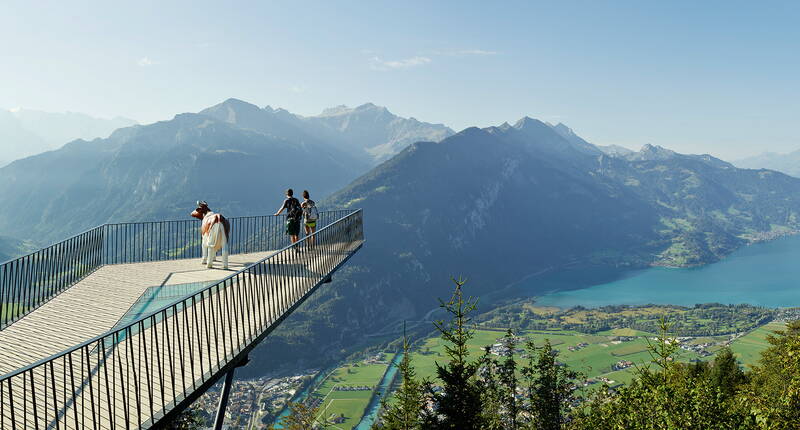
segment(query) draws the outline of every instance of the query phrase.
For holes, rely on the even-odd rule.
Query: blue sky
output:
[[[0,25],[0,107],[84,112],[104,117],[123,115],[145,123],[170,118],[178,112],[197,111],[232,96],[310,116],[333,105],[373,102],[401,115],[449,125],[455,129],[512,122],[527,115],[551,122],[564,122],[589,141],[637,148],[646,143],[659,144],[683,152],[707,152],[729,159],[762,152],[800,150],[800,25],[800,2],[670,1],[433,2],[429,1],[211,2],[11,2],[3,2]]]

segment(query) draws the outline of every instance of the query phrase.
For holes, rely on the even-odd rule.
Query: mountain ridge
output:
[[[16,232],[19,227],[43,246],[103,222],[159,219],[182,216],[186,205],[191,206],[198,198],[213,201],[218,209],[234,215],[272,213],[287,187],[308,188],[318,200],[339,189],[369,169],[374,160],[370,155],[356,149],[365,147],[370,136],[389,136],[393,131],[373,132],[397,121],[409,125],[408,120],[394,116],[387,110],[371,104],[364,109],[385,111],[390,121],[376,124],[350,123],[347,128],[357,134],[359,129],[367,129],[366,137],[347,149],[343,143],[348,136],[282,109],[264,108],[232,98],[196,113],[181,113],[168,120],[119,128],[103,139],[73,140],[58,149],[17,160],[0,169],[0,192],[7,204],[0,208],[0,231]],[[56,220],[61,207],[74,207],[77,216],[62,222]],[[220,179],[214,184],[200,172],[216,170]],[[263,194],[271,203],[263,203]]]
[[[266,344],[273,356],[258,355],[254,360],[258,366],[274,367],[282,359],[301,357],[314,363],[395,322],[415,319],[429,310],[431,297],[447,297],[449,277],[463,275],[469,278],[469,295],[480,295],[485,302],[542,293],[549,287],[532,274],[593,267],[632,270],[653,265],[692,266],[716,261],[764,234],[782,234],[800,230],[800,180],[777,172],[742,170],[709,156],[680,154],[661,148],[647,147],[630,159],[581,149],[578,141],[571,142],[552,128],[525,119],[525,127],[503,126],[465,129],[439,142],[416,142],[321,203],[329,207],[362,208],[365,214],[365,238],[381,246],[366,246],[334,280],[332,288],[318,292],[308,307],[300,308],[298,318],[286,322]]]
[[[92,139],[98,137],[108,137],[110,133],[119,128],[135,125],[137,122],[120,116],[110,119],[96,118],[85,114],[74,112],[57,113],[26,109],[15,109],[13,110],[0,110],[0,167],[18,159],[43,152],[54,150],[70,141],[78,139]]]
[[[342,105],[326,109],[319,115],[306,117],[269,106],[262,108],[242,100],[231,98],[217,105],[204,109],[200,113],[243,127],[266,133],[275,133],[301,141],[322,143],[327,142],[373,165],[391,157],[407,145],[419,140],[439,140],[452,134],[452,130],[441,124],[432,124],[419,121],[413,118],[405,118],[394,115],[387,108],[370,103],[366,103],[353,108]]]
[[[794,177],[800,177],[800,149],[786,153],[765,152],[754,156],[748,157],[733,161],[733,164],[741,168],[758,169],[765,169],[778,171]]]

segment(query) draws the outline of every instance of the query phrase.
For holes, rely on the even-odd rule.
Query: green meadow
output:
[[[651,343],[655,334],[627,329],[617,329],[590,335],[567,330],[539,331],[527,331],[519,334],[524,337],[533,340],[535,345],[543,345],[545,339],[549,339],[554,348],[559,351],[558,360],[591,378],[605,377],[617,383],[627,383],[633,378],[636,366],[647,366],[652,361],[648,349],[648,339]],[[742,365],[751,365],[756,363],[762,350],[767,347],[766,336],[774,330],[780,328],[780,324],[769,324],[755,329],[731,343],[731,347]],[[443,363],[447,360],[441,339],[434,337],[425,340],[422,344],[412,355],[414,366],[419,376],[434,378],[436,373],[436,362]],[[471,355],[476,358],[483,353],[485,346],[494,344],[503,336],[502,332],[491,330],[477,330],[474,337],[469,343]],[[677,354],[677,360],[681,362],[689,362],[693,360],[709,360],[714,357],[701,357],[698,353],[681,349]],[[728,337],[705,337],[685,341],[685,344],[693,344],[724,341]],[[632,362],[636,365],[622,370],[614,370],[612,366],[622,360]],[[626,336],[634,338],[629,341],[616,340],[616,336]],[[707,349],[713,353],[722,348],[713,346]],[[526,361],[520,354],[516,354],[518,362]],[[578,348],[579,343],[587,345]]]
[[[388,367],[387,363],[366,364],[364,361],[346,364],[338,368],[313,391],[312,397],[320,400],[319,407],[319,420],[326,420],[332,416],[338,417],[343,415],[344,421],[334,425],[330,428],[350,429],[358,424],[373,394],[373,390],[379,383]],[[345,389],[368,386],[370,390],[349,391]]]
[[[531,340],[540,347],[547,339],[558,353],[558,360],[600,384],[606,380],[610,385],[627,384],[635,377],[636,368],[650,365],[651,357],[648,351],[648,342],[653,342],[655,334],[624,328],[587,334],[569,330],[525,330],[518,335]],[[330,428],[350,429],[358,424],[373,394],[372,388],[378,385],[387,368],[387,363],[367,363],[362,361],[347,363],[336,369],[311,395],[319,400],[319,416],[322,420],[343,415],[345,421]],[[782,323],[770,323],[747,332],[732,342],[730,346],[743,366],[756,364],[762,351],[769,345],[766,339],[770,333],[782,327]],[[418,377],[435,380],[437,362],[443,365],[447,360],[442,340],[437,337],[429,337],[416,344],[411,355]],[[470,353],[474,360],[484,353],[485,347],[495,344],[506,333],[499,330],[477,329],[469,343]],[[728,340],[730,336],[704,336],[684,340],[683,345],[698,345],[708,343],[721,343]],[[676,359],[681,362],[689,362],[693,360],[712,360],[713,356],[702,357],[696,352],[679,349]],[[623,360],[633,362],[634,366],[616,371],[611,367]],[[337,387],[350,387],[367,386],[371,390],[359,391],[334,390]],[[519,366],[523,365],[528,359],[518,352],[516,356]],[[717,345],[706,348],[712,354],[723,347]],[[386,352],[384,360],[388,362],[392,354]],[[622,341],[619,336],[631,339]],[[523,344],[515,348],[524,348]]]
[[[786,324],[774,322],[763,326],[751,331],[735,341],[731,344],[731,348],[735,354],[738,360],[746,366],[756,365],[760,357],[760,353],[769,346],[767,336],[773,333],[774,331],[783,329]]]

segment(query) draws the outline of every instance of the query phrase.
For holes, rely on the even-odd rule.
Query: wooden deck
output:
[[[197,259],[176,260],[103,266],[70,288],[0,332],[0,376],[36,362],[111,330],[149,287],[221,280],[233,273],[270,255],[273,251],[259,253],[230,255],[228,270],[222,270],[219,258],[212,269],[208,269]]]

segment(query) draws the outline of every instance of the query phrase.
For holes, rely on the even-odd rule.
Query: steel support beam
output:
[[[223,426],[227,406],[236,368],[246,365],[249,361],[249,357],[245,357],[240,363],[230,369],[227,373],[224,380],[214,424],[213,430],[221,430]]]

